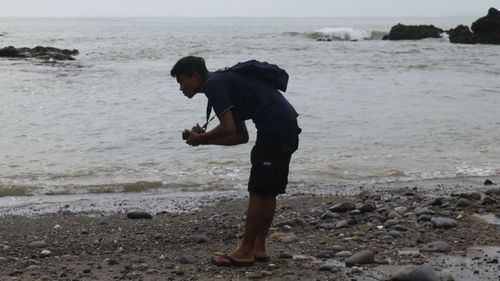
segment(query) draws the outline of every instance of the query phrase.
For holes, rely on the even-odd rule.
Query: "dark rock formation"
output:
[[[78,50],[74,49],[73,50],[53,48],[54,47],[46,47],[38,46],[34,48],[17,48],[10,46],[0,49],[0,57],[21,58],[35,58],[47,60],[51,59],[56,60],[74,60],[73,56],[79,54]]]
[[[447,33],[449,34],[449,38],[451,43],[469,44],[473,44],[477,43],[472,32],[469,28],[468,26],[462,25],[458,25],[456,28],[448,30]]]
[[[392,27],[389,34],[383,37],[383,40],[418,40],[428,38],[439,38],[442,36],[439,34],[443,33],[443,30],[432,25],[417,25],[419,26],[411,25],[406,25],[398,24]]]
[[[487,44],[500,44],[500,12],[494,8],[490,8],[487,16],[478,19],[472,24],[471,28],[474,34],[475,38],[478,43]]]

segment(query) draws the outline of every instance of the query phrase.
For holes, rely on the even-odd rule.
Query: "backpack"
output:
[[[230,71],[235,72],[249,76],[253,77],[270,85],[281,91],[286,92],[289,76],[287,72],[276,65],[265,62],[260,62],[256,60],[248,60],[250,61],[241,62],[231,67],[224,69],[224,71]]]

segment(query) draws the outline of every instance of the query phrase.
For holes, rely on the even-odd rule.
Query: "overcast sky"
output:
[[[490,7],[500,8],[500,0],[175,0],[81,0],[0,0],[0,17],[99,17],[103,16],[124,17],[214,17],[251,17],[255,16],[262,17],[276,16],[281,17],[388,17],[413,16],[480,16],[485,15]]]

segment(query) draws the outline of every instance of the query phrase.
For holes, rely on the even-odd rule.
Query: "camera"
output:
[[[189,137],[189,133],[185,131],[183,131],[182,134],[182,138],[183,140],[187,140]],[[196,129],[195,127],[192,131],[198,134],[204,133],[206,131],[202,129]]]

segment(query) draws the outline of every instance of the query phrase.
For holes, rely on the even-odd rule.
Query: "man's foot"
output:
[[[254,265],[254,261],[238,261],[228,255],[223,255],[221,256],[216,256],[211,258],[211,263],[217,266],[226,266],[224,267],[237,266],[239,267],[244,266],[250,266]]]

